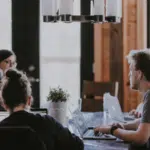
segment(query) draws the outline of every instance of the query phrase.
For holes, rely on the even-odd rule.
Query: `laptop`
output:
[[[30,111],[32,113],[37,114],[37,113],[41,115],[47,115],[48,113],[47,109],[43,108],[31,108]],[[5,111],[0,111],[0,121],[1,121],[7,117],[9,116],[9,112]]]
[[[31,108],[30,111],[31,113],[43,115],[47,115],[48,114],[48,110],[45,108]]]
[[[79,132],[79,136],[84,139],[93,140],[116,140],[116,137],[108,134],[97,133],[96,135],[94,132],[94,127],[88,127],[87,125],[87,121],[86,121],[84,116],[82,112],[78,109],[72,114],[72,118],[74,125],[78,131]]]
[[[6,111],[0,111],[0,121],[4,120],[5,118],[9,116],[9,113]]]
[[[107,96],[106,95],[107,99],[109,102],[107,108],[108,106],[108,111],[111,118],[116,121],[124,123],[126,123],[126,122],[134,120],[136,118],[133,116],[129,115],[129,113],[123,113],[118,99],[117,97],[111,96],[108,92],[107,94],[106,92]]]

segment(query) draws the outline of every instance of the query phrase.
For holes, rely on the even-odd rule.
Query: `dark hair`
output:
[[[128,57],[130,62],[132,59],[135,63],[135,68],[136,70],[140,70],[144,75],[147,80],[150,81],[150,50],[139,50],[135,51],[131,51]]]
[[[16,69],[10,69],[6,72],[6,76],[2,81],[2,97],[5,104],[12,110],[17,106],[19,106],[21,104],[26,104],[27,100],[27,97],[32,95],[31,94],[32,90],[31,89],[31,85],[27,77],[23,72],[19,71]]]
[[[13,55],[16,57],[15,53],[12,51],[5,49],[0,49],[0,62],[4,60]]]

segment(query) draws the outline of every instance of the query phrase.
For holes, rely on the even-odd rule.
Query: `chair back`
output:
[[[118,96],[119,84],[118,82],[100,82],[88,81],[84,81],[83,84],[82,102],[82,111],[91,112],[103,111],[103,94],[107,92],[108,92],[112,95],[114,96]]]
[[[42,141],[34,131],[29,127],[0,127],[0,149],[5,150],[46,150],[46,148],[43,142]]]

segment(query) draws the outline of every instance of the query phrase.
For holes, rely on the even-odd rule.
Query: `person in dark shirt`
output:
[[[48,115],[42,116],[39,114],[33,114],[28,111],[31,104],[32,103],[31,86],[26,75],[22,73],[22,72],[15,69],[10,69],[6,72],[6,76],[2,81],[2,92],[3,106],[10,114],[9,116],[0,122],[0,126],[28,126],[34,130],[39,136],[42,140],[46,146],[47,150],[83,150],[84,146],[82,140],[78,137],[70,132],[67,128],[65,128],[50,116]]]

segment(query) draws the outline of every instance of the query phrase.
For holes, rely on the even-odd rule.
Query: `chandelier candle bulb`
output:
[[[60,15],[72,15],[73,13],[73,0],[60,0]]]
[[[91,0],[90,3],[90,15],[94,15],[94,0]]]
[[[107,23],[105,22],[119,23],[121,22],[122,14],[122,0],[87,0],[88,5],[91,5],[90,9],[90,13],[86,14],[75,14],[74,9],[74,5],[76,5],[75,0],[40,0],[42,1],[41,5],[42,9],[43,22],[51,22],[53,23],[58,22],[71,23],[75,22],[86,23]]]
[[[106,21],[107,19],[112,19],[114,22],[118,22],[118,21],[122,16],[122,0],[106,0],[106,19],[107,17]],[[109,21],[111,20],[108,20]]]
[[[42,0],[42,15],[44,16],[44,20],[47,21],[51,21],[49,22],[55,21],[56,15],[57,17],[58,9],[57,0]]]
[[[94,15],[100,15],[104,16],[104,0],[94,0]]]

